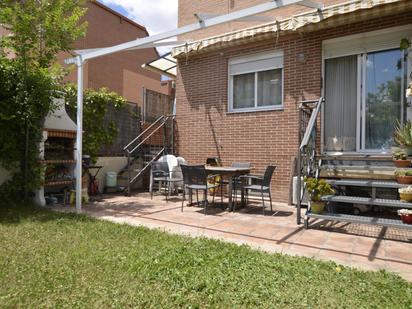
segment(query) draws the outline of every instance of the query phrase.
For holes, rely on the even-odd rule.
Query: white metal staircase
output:
[[[127,158],[127,163],[123,170],[119,174],[118,179],[126,182],[125,194],[130,195],[132,190],[132,185],[138,181],[150,168],[151,163],[158,159],[161,156],[167,154],[174,154],[174,115],[167,115],[165,116],[161,116],[127,145],[123,149]],[[162,142],[156,141],[154,142],[151,140],[162,135]]]
[[[321,199],[327,202],[326,211],[320,214],[315,214],[308,208],[304,216],[305,229],[309,227],[310,219],[318,219],[330,221],[336,221],[412,229],[412,225],[404,224],[396,214],[396,210],[401,208],[412,209],[412,203],[404,202],[399,200],[398,189],[407,186],[394,181],[393,172],[395,168],[391,158],[387,156],[359,155],[347,155],[321,156],[319,152],[317,124],[320,116],[321,104],[327,104],[322,98],[317,102],[302,103],[300,109],[300,146],[298,152],[298,176],[298,193],[304,184],[301,180],[304,176],[311,177],[319,177],[324,179],[336,189],[336,194],[325,196]],[[304,193],[299,196],[297,203],[297,223],[301,224],[301,205]]]

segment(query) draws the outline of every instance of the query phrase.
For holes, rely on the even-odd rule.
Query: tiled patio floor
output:
[[[292,255],[301,255],[324,260],[332,260],[339,264],[356,267],[366,270],[375,270],[384,269],[398,273],[406,279],[412,282],[412,231],[344,223],[335,223],[320,221],[314,222],[308,230],[296,225],[295,208],[285,205],[274,205],[274,213],[268,212],[266,216],[262,215],[261,208],[250,206],[233,213],[210,207],[206,216],[202,213],[204,209],[196,207],[185,207],[182,214],[180,207],[180,199],[174,198],[166,204],[162,196],[155,196],[152,201],[147,193],[141,193],[132,197],[116,196],[107,196],[100,201],[85,207],[83,211],[97,218],[134,225],[141,225],[151,228],[158,228],[173,233],[214,238],[239,244],[246,244],[252,247],[271,252],[280,252]],[[67,207],[60,210],[75,210]]]

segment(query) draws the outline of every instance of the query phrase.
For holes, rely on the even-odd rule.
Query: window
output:
[[[283,53],[279,52],[275,53],[268,53],[230,59],[229,62],[229,112],[237,112],[267,110],[283,109]]]

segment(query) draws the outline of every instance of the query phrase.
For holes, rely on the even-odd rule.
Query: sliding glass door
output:
[[[362,102],[361,106],[362,110],[361,125],[362,130],[361,143],[361,149],[367,151],[383,151],[391,148],[392,142],[394,124],[398,121],[402,122],[404,117],[404,99],[405,71],[403,57],[403,53],[399,50],[389,50],[370,53],[362,55],[363,73]]]
[[[324,150],[328,152],[384,152],[390,149],[392,144],[393,128],[396,121],[403,122],[405,117],[405,103],[404,91],[406,80],[406,64],[403,53],[397,49],[333,58],[325,60],[325,96],[326,102],[324,110]]]

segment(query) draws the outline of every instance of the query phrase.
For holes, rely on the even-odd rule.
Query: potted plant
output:
[[[321,200],[322,196],[333,194],[336,192],[332,188],[330,184],[328,184],[325,180],[316,178],[311,178],[305,177],[306,188],[309,195],[310,200],[309,202],[310,206],[310,210],[314,213],[318,214],[322,213],[325,207],[326,202]]]
[[[400,197],[401,201],[408,202],[412,202],[412,186],[410,186],[403,188],[399,188],[398,190]]]
[[[396,169],[394,173],[395,177],[397,182],[401,184],[412,184],[412,170],[410,169]]]
[[[401,218],[402,222],[406,224],[412,224],[412,210],[410,209],[400,209],[399,211],[398,209],[398,214]]]
[[[395,166],[398,167],[402,168],[409,167],[411,163],[411,161],[407,159],[407,155],[404,149],[398,148],[399,149],[394,149],[392,153],[393,161]]]
[[[398,120],[397,122],[394,129],[394,139],[396,143],[404,149],[407,155],[412,155],[412,122],[408,120],[402,125]]]

